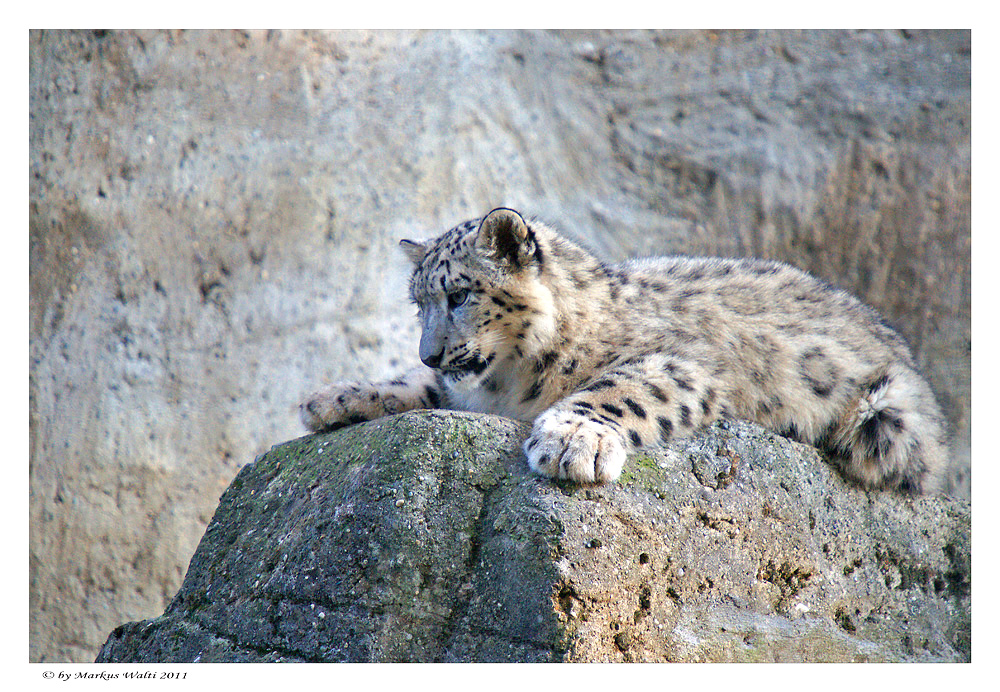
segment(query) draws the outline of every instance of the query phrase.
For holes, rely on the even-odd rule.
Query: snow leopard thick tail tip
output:
[[[933,395],[925,381],[911,369],[895,365],[886,368],[863,387],[861,396],[834,427],[824,445],[832,451],[845,474],[867,488],[895,490],[902,493],[915,495],[941,492],[948,459],[947,430]]]

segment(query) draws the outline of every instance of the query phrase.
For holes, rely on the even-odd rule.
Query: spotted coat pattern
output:
[[[492,413],[534,422],[524,448],[531,468],[541,474],[586,483],[614,481],[630,453],[694,433],[720,417],[741,417],[825,450],[846,475],[863,486],[921,493],[937,489],[947,461],[946,428],[931,390],[918,372],[905,342],[878,314],[846,293],[783,263],[751,259],[666,257],[607,264],[542,223],[509,209],[497,209],[485,217],[461,224],[434,240],[401,242],[414,267],[409,289],[421,321],[420,357],[425,366],[389,382],[338,384],[315,393],[302,406],[302,419],[311,430],[323,430],[416,408],[448,408]]]

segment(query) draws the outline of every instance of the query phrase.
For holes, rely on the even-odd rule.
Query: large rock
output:
[[[970,514],[967,502],[937,498],[912,499],[851,488],[809,447],[780,438],[746,422],[722,421],[701,437],[677,443],[662,453],[632,456],[621,483],[604,488],[556,484],[528,473],[520,448],[527,426],[504,419],[469,414],[414,412],[327,434],[309,436],[277,447],[242,470],[220,501],[178,593],[162,617],[117,627],[99,653],[98,662],[455,661],[969,661],[971,653]]]
[[[417,324],[406,298],[407,262],[396,249],[399,238],[429,235],[502,204],[540,215],[614,260],[642,253],[756,254],[791,261],[871,302],[909,339],[957,433],[950,492],[969,496],[970,324],[971,37],[969,32],[403,32],[31,31],[29,36],[30,440],[30,658],[34,661],[88,661],[117,623],[151,617],[169,604],[221,494],[246,460],[304,432],[295,413],[300,400],[326,380],[390,376],[416,363]]]

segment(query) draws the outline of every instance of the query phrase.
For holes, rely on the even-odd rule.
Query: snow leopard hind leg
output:
[[[936,493],[941,491],[948,460],[948,440],[947,427],[928,384],[916,371],[902,364],[893,364],[883,368],[863,384],[857,397],[817,441],[817,445],[827,450],[844,474],[866,488],[894,490],[906,494]]]

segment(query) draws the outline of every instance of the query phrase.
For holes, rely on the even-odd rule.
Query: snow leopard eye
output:
[[[466,289],[461,289],[447,293],[447,297],[449,309],[454,309],[464,304],[468,299],[470,291]]]

